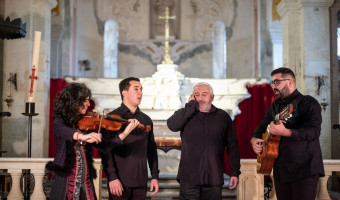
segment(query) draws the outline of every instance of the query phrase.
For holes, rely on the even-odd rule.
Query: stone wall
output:
[[[25,103],[28,99],[29,83],[29,76],[31,73],[33,38],[34,31],[41,31],[41,37],[37,76],[35,96],[36,103],[34,111],[40,115],[33,117],[32,124],[32,157],[47,157],[48,141],[49,107],[50,61],[51,15],[51,10],[56,4],[56,0],[31,0],[27,1],[15,0],[4,0],[4,16],[8,16],[12,19],[21,18],[26,25],[26,37],[14,40],[4,40],[2,74],[2,83],[4,87],[11,73],[17,75],[17,90],[12,90],[13,103],[9,107],[2,103],[2,109],[11,112],[11,117],[6,117],[1,119],[3,126],[1,126],[2,132],[2,145],[1,150],[8,151],[4,156],[13,157],[26,157],[28,150],[28,117],[21,114],[25,112]],[[2,99],[6,99],[4,90]]]
[[[0,40],[0,73],[0,77],[3,77],[3,57],[4,53],[3,50],[4,44],[3,40]],[[4,0],[0,0],[0,17],[4,19],[4,5],[5,1]],[[4,96],[3,95],[3,82],[1,79],[0,84],[0,97]],[[3,141],[2,129],[0,129],[0,150],[2,150],[2,139]],[[3,112],[5,111],[2,106],[3,102],[1,99],[0,104],[1,111],[0,109],[0,111]],[[2,127],[2,120],[0,120],[0,127]]]
[[[65,19],[52,27],[62,26],[65,30],[59,34],[61,40],[68,41],[69,45],[61,48],[74,58],[71,62],[66,59],[69,55],[60,56],[51,60],[60,64],[56,67],[63,68],[60,74],[51,73],[51,77],[62,77],[66,75],[94,77],[103,77],[104,24],[108,20],[113,20],[118,24],[120,44],[126,42],[152,41],[150,30],[157,21],[149,18],[155,8],[149,0],[140,3],[134,0],[114,1],[84,0],[80,3],[69,5],[61,5],[61,12],[65,12]],[[256,46],[254,41],[258,39],[268,44],[268,30],[266,30],[266,23],[261,22],[261,28],[257,39],[254,34],[256,30],[254,24],[258,20],[266,20],[264,8],[261,18],[255,20],[255,8],[261,7],[252,1],[221,0],[215,1],[196,0],[192,1],[173,1],[178,10],[170,15],[178,15],[176,19],[179,27],[176,36],[170,36],[170,43],[175,40],[188,41],[211,41],[214,24],[218,21],[223,22],[226,28],[227,36],[227,78],[249,78],[262,76],[254,71],[255,63],[255,52],[259,52],[261,59],[257,63],[259,68],[272,69],[271,63],[267,61],[271,59],[271,47],[266,45]],[[156,71],[156,66],[140,54],[136,56],[120,50],[118,56],[118,78],[132,76],[147,77]],[[179,69],[185,76],[205,78],[212,78],[212,49],[189,58],[179,65]],[[90,60],[92,70],[82,73],[77,62],[86,59]],[[262,74],[268,78],[269,74]]]

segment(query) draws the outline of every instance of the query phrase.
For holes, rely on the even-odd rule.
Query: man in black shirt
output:
[[[322,156],[319,139],[322,121],[320,104],[312,97],[307,95],[305,96],[298,92],[295,85],[295,74],[288,68],[279,68],[272,71],[271,75],[272,79],[271,83],[276,99],[268,109],[263,120],[256,129],[251,140],[252,148],[258,155],[262,150],[262,135],[266,130],[268,124],[268,129],[271,134],[281,136],[281,139],[278,152],[278,156],[274,163],[274,179],[276,194],[279,200],[295,199],[304,200],[314,200],[316,196],[317,184],[320,176],[324,176],[324,172]],[[292,115],[287,121],[283,122],[279,121],[276,125],[273,121],[274,116],[282,111],[288,104],[292,104],[294,108]]]
[[[222,186],[224,182],[223,178],[224,166],[224,151],[227,149],[231,165],[231,170],[230,189],[236,188],[240,171],[240,157],[238,141],[231,119],[227,112],[217,108],[212,104],[214,97],[212,87],[206,83],[199,83],[194,87],[194,91],[185,107],[177,111],[167,120],[167,124],[170,130],[175,131],[180,131],[182,143],[181,152],[181,158],[177,178],[180,182],[180,199],[194,199],[209,200],[211,199],[218,200],[222,198]]]
[[[124,144],[112,150],[108,150],[104,153],[101,153],[102,162],[104,170],[107,175],[110,199],[129,200],[145,200],[148,177],[147,163],[148,162],[152,178],[150,186],[150,190],[152,195],[156,194],[159,190],[158,175],[159,175],[158,164],[157,147],[154,139],[153,128],[153,124],[150,118],[139,109],[138,105],[140,105],[143,95],[142,90],[142,86],[138,78],[130,77],[121,81],[119,85],[122,101],[123,101],[120,107],[108,114],[117,114],[124,119],[132,119],[130,123],[140,123],[145,126],[150,126],[151,130],[138,128],[132,129],[133,126],[123,125],[120,131],[113,133],[103,133],[103,141],[107,137],[114,137],[114,134],[126,133],[131,132],[125,139]]]

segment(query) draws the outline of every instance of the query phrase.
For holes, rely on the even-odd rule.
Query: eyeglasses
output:
[[[291,79],[280,79],[282,80],[278,79],[276,79],[270,82],[270,84],[271,86],[275,86],[273,85],[278,86],[279,85],[281,81],[289,80]]]

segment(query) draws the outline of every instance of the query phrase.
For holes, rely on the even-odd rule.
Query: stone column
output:
[[[338,78],[340,74],[338,73],[339,67],[339,63],[337,53],[338,45],[336,41],[338,40],[337,27],[338,29],[338,13],[340,10],[340,1],[335,1],[331,8],[330,20],[331,32],[331,41],[333,41],[331,44],[331,74],[332,78],[330,79],[331,95],[331,107],[335,109],[331,110],[331,125],[339,124],[339,109],[335,108],[339,108],[339,85]],[[340,145],[338,145],[340,142],[340,135],[338,129],[332,129],[332,134],[331,132],[332,137],[331,142],[332,140],[332,159],[340,159]],[[336,187],[334,184],[332,187]],[[337,181],[332,181],[335,182]]]
[[[329,8],[332,4],[334,0],[282,0],[277,7],[279,13],[282,18],[283,34],[283,65],[290,68],[296,73],[296,84],[299,91],[304,94],[314,96],[320,102],[321,99],[317,92],[317,77],[325,76],[329,86],[330,81],[330,44],[329,21]],[[331,154],[331,126],[329,126],[330,122],[330,113],[331,107],[327,106],[325,111],[322,111],[323,124],[321,128],[322,132],[320,137],[320,141],[324,158],[330,158]],[[330,101],[330,89],[328,85],[328,101]]]
[[[101,192],[102,194],[101,190],[102,186],[101,188],[102,182],[102,170],[101,159],[95,159],[94,162],[94,166],[96,170],[96,172],[97,178],[93,180],[96,193],[97,199],[101,199]]]
[[[277,20],[273,21],[272,17],[273,7],[273,1],[271,0],[267,0],[267,10],[268,22],[269,30],[272,41],[272,45],[273,45],[272,49],[273,54],[272,59],[273,57],[273,68],[275,69],[281,67],[282,67],[283,63],[282,58],[282,22],[281,20]],[[270,76],[270,72],[264,77],[268,76],[269,77]]]
[[[305,84],[304,93],[309,95],[316,96],[316,98],[320,103],[321,97],[316,93],[318,85],[316,77],[325,75],[327,87],[328,105],[330,101],[330,37],[329,7],[333,4],[333,0],[305,0],[300,3],[302,3],[301,17],[303,21],[302,25],[303,31],[302,49],[305,49],[300,53],[303,55],[302,60],[305,72],[304,75],[305,78],[304,83]],[[325,110],[322,113],[323,124],[322,122],[320,141],[324,159],[328,159],[331,158],[331,106],[327,106]]]
[[[297,77],[297,86],[300,90],[302,81],[298,78],[302,77],[303,71],[301,65],[301,39],[300,34],[301,28],[300,30],[301,23],[300,16],[300,12],[298,0],[282,0],[277,7],[278,13],[280,14],[282,21],[282,32],[283,54],[283,66],[290,68],[294,71]]]
[[[16,199],[24,199],[24,195],[23,197],[20,187],[20,179],[22,174],[22,170],[16,169],[8,169],[8,172],[11,176],[12,180],[12,186],[9,194],[8,197],[9,200]]]
[[[50,73],[49,61],[50,57],[51,9],[56,6],[56,0],[32,0],[28,1],[14,0],[5,0],[4,16],[9,16],[12,20],[16,18],[21,18],[26,25],[26,37],[14,40],[4,40],[3,82],[7,81],[10,73],[17,74],[17,91],[12,91],[14,103],[8,109],[12,116],[8,118],[1,119],[6,126],[2,126],[2,131],[4,140],[2,148],[8,152],[5,156],[27,156],[27,130],[28,118],[22,115],[25,111],[25,103],[28,99],[29,83],[29,78],[31,66],[32,54],[34,31],[39,31],[42,33],[40,47],[38,70],[38,79],[36,83],[35,100],[35,112],[40,115],[33,117],[32,132],[32,157],[47,157],[48,142],[49,96]]]
[[[328,179],[331,174],[327,174],[327,172],[324,177],[320,177],[319,180],[317,191],[317,195],[316,199],[319,200],[331,200],[331,199],[328,192],[327,187],[327,183]]]
[[[212,36],[213,52],[213,78],[219,79],[222,78],[227,78],[227,70],[226,66],[227,62],[227,43],[226,32],[224,23],[220,21],[216,21],[214,25]]]
[[[104,70],[103,77],[108,78],[118,78],[118,53],[119,33],[119,29],[117,23],[113,20],[109,20],[105,22],[104,43]]]
[[[35,184],[33,192],[31,196],[31,199],[34,200],[39,200],[46,199],[46,197],[43,190],[43,180],[45,172],[45,171],[44,167],[43,169],[37,169],[31,170],[31,172],[34,176]]]
[[[241,168],[241,172],[242,172],[239,177],[239,184],[237,190],[237,195],[238,199],[242,200],[253,199],[264,199],[264,176],[260,174],[257,174],[256,169],[256,160],[248,159],[243,159],[242,162]]]

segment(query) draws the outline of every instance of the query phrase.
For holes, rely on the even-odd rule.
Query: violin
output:
[[[100,127],[110,131],[119,131],[124,123],[129,123],[129,121],[120,117],[119,115],[113,114],[103,115],[106,116],[102,119],[102,123],[101,121],[102,115],[98,114],[99,113],[87,111],[85,115],[78,121],[78,125],[79,129],[87,131],[90,130],[95,130],[99,128]],[[150,125],[144,126],[143,124],[139,124],[138,127],[144,131],[148,132],[152,129]]]

